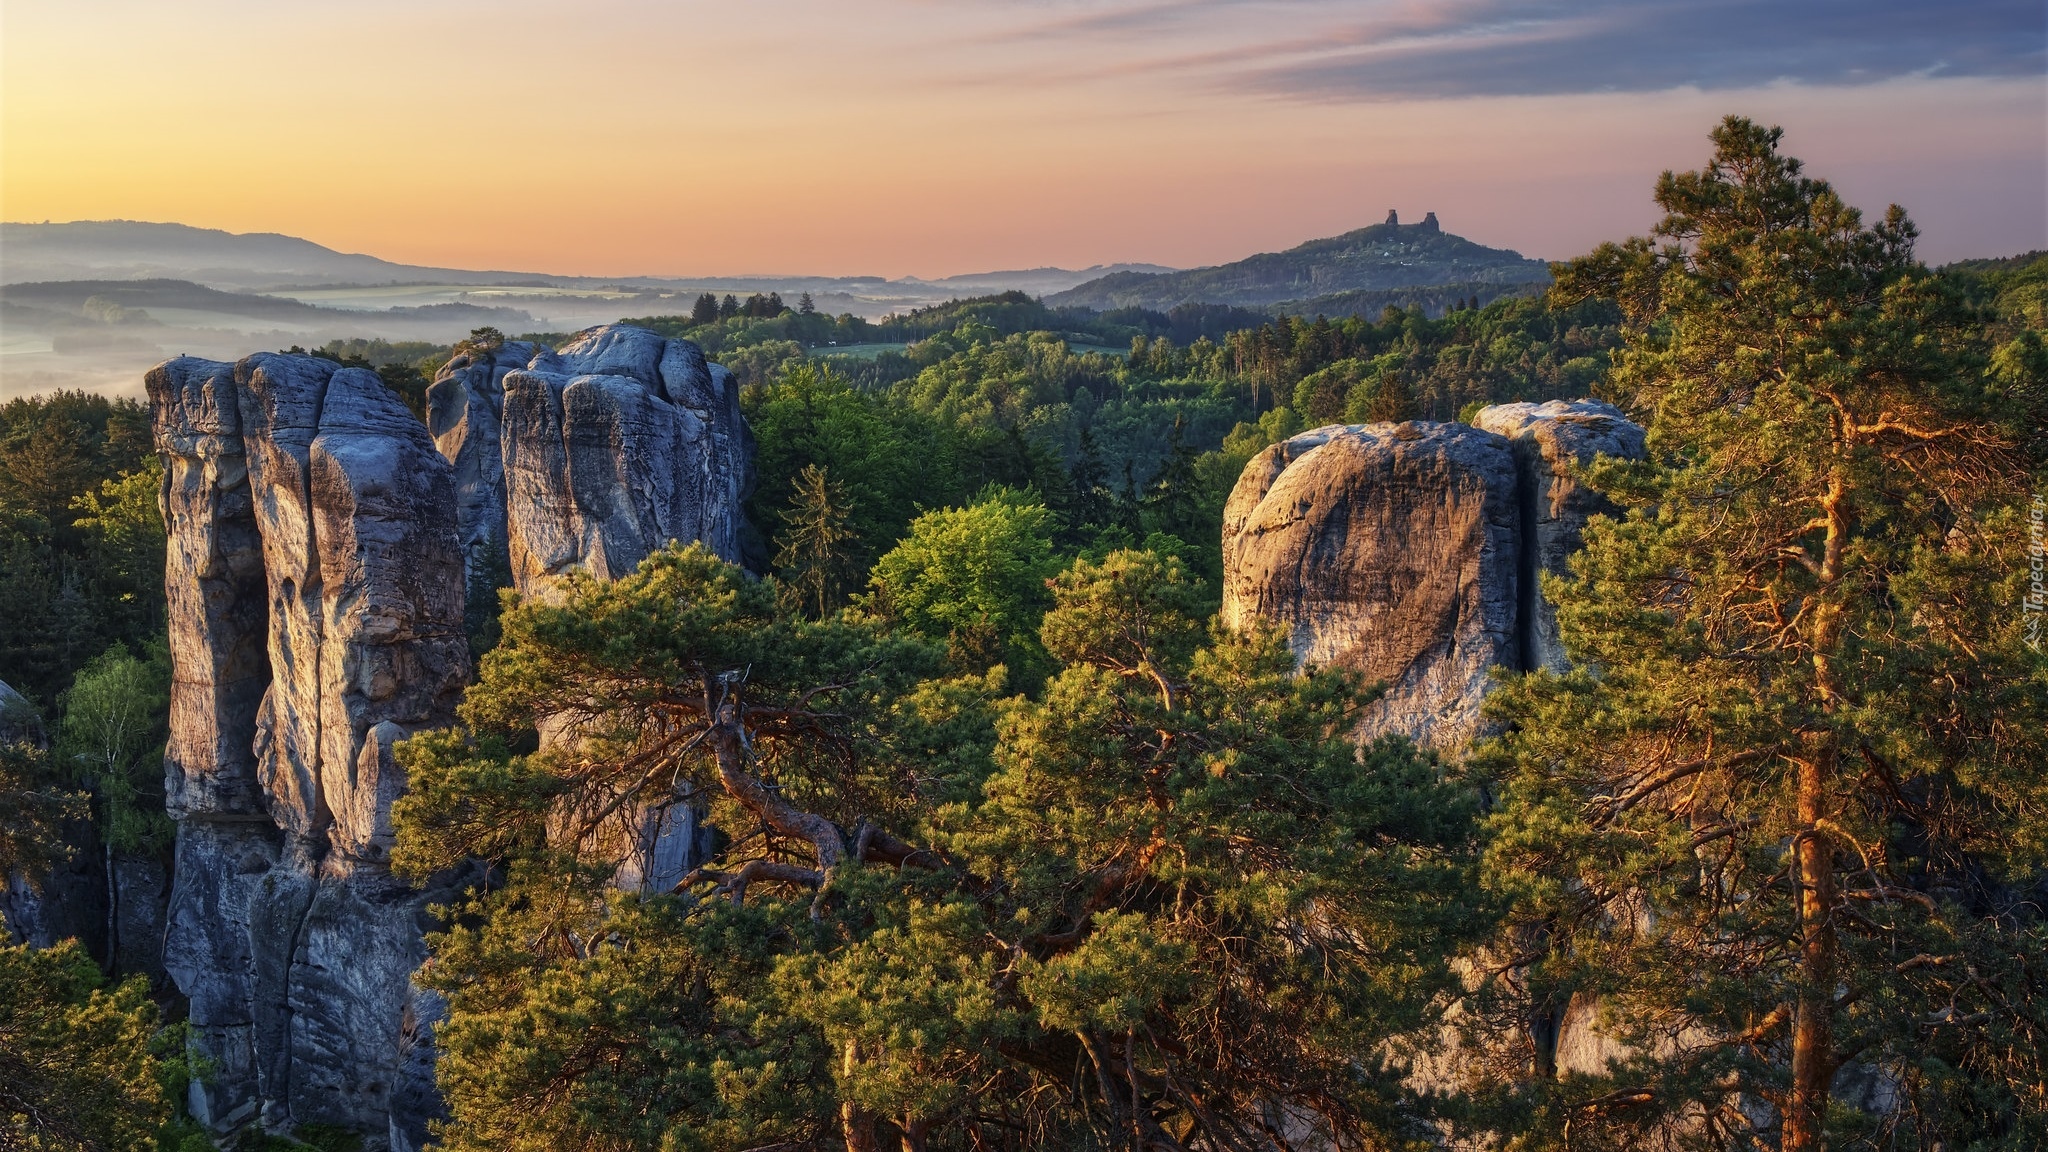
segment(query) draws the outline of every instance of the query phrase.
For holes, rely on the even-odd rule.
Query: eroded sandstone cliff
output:
[[[1223,620],[1234,627],[1258,617],[1284,624],[1300,661],[1350,668],[1388,689],[1362,719],[1360,738],[1401,733],[1432,747],[1455,749],[1487,730],[1481,707],[1494,668],[1564,667],[1553,611],[1541,598],[1537,571],[1563,572],[1587,519],[1606,505],[1573,479],[1571,465],[1601,454],[1640,458],[1644,433],[1616,410],[1595,400],[1497,406],[1483,410],[1471,425],[1419,422],[1324,427],[1269,447],[1247,465],[1225,507]]]
[[[421,960],[426,897],[388,875],[389,807],[404,785],[390,746],[412,732],[449,723],[469,669],[451,470],[420,425],[373,373],[310,357],[262,354],[231,365],[182,357],[153,369],[147,379],[165,477],[162,500],[169,536],[166,583],[173,668],[171,739],[166,751],[168,806],[180,829],[164,949],[166,969],[188,998],[195,1038],[219,1066],[212,1082],[193,1089],[194,1114],[221,1131],[257,1118],[274,1128],[314,1122],[347,1126],[376,1146],[417,1147],[434,1104],[415,1041],[437,1010],[409,981]]]
[[[695,344],[626,325],[590,329],[558,351],[520,343],[458,356],[438,375],[429,395],[429,429],[456,471],[462,532],[473,572],[483,573],[500,547],[515,587],[531,593],[547,578],[578,567],[607,580],[632,571],[645,556],[670,541],[702,541],[720,556],[739,563],[744,542],[742,506],[751,484],[752,441],[739,410],[738,384],[724,367],[708,363]]]
[[[444,877],[422,892],[390,876],[391,807],[406,783],[391,749],[410,733],[450,723],[472,661],[464,629],[467,592],[509,577],[526,591],[575,566],[612,578],[669,540],[700,540],[737,559],[752,454],[731,376],[687,343],[619,325],[589,331],[559,352],[515,343],[457,359],[436,378],[428,432],[372,372],[306,356],[261,354],[232,365],[183,357],[153,369],[147,379],[165,478],[161,501],[169,531],[166,581],[174,675],[165,788],[179,837],[162,954],[170,977],[188,998],[195,1040],[219,1067],[209,1083],[193,1088],[193,1112],[220,1134],[257,1122],[276,1131],[319,1122],[360,1132],[368,1150],[419,1148],[435,1111],[431,1035],[440,1005],[409,979],[425,956],[426,906],[446,900],[465,877]],[[663,887],[690,861],[700,829],[694,811],[621,812],[622,884]]]

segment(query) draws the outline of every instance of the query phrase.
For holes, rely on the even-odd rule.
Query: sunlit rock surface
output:
[[[1269,447],[1247,464],[1226,506],[1223,526],[1224,622],[1239,627],[1258,617],[1282,623],[1301,662],[1352,669],[1387,689],[1362,720],[1361,739],[1399,733],[1431,747],[1455,751],[1490,730],[1480,708],[1495,669],[1566,668],[1552,607],[1541,599],[1539,571],[1564,574],[1589,517],[1613,508],[1573,477],[1572,468],[1602,454],[1639,460],[1644,452],[1644,431],[1606,403],[1579,400],[1492,406],[1466,424],[1418,422],[1323,427]]]
[[[1322,427],[1269,447],[1248,464],[1226,506],[1223,531],[1225,624],[1241,627],[1256,617],[1282,623],[1301,662],[1350,669],[1388,688],[1361,721],[1360,738],[1400,733],[1432,746],[1456,747],[1482,728],[1479,706],[1493,666],[1514,662],[1519,531],[1513,450],[1505,439],[1461,424],[1407,423]]]
[[[457,357],[436,378],[428,402],[435,441],[455,467],[471,570],[489,568],[488,551],[502,542],[509,578],[523,592],[536,591],[546,579],[577,568],[608,580],[631,572],[645,556],[671,541],[701,541],[727,560],[743,560],[744,501],[751,487],[752,442],[740,413],[737,383],[724,367],[708,363],[695,344],[630,326],[614,325],[588,330],[558,352],[512,342],[492,354]]]
[[[193,1088],[193,1113],[223,1134],[258,1119],[275,1129],[317,1121],[358,1131],[371,1148],[420,1146],[435,1107],[429,1064],[414,1057],[440,1009],[412,985],[429,898],[388,875],[391,803],[405,788],[390,746],[412,732],[448,724],[470,669],[463,624],[464,582],[452,473],[423,428],[372,372],[301,355],[261,354],[231,365],[183,357],[147,375],[158,448],[167,463],[162,501],[170,538],[166,574],[173,680],[166,797],[180,831],[162,954],[171,978],[188,998],[195,1039],[220,1067],[210,1083]]]

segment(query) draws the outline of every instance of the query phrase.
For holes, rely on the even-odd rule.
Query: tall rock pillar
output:
[[[389,876],[390,806],[405,784],[390,747],[409,733],[448,724],[470,665],[463,633],[463,556],[456,530],[453,473],[422,428],[373,373],[306,356],[258,355],[232,365],[181,357],[148,373],[158,450],[167,464],[162,500],[170,537],[166,575],[174,672],[166,789],[180,834],[165,940],[165,968],[190,1001],[195,1041],[219,1067],[211,1083],[193,1087],[194,1114],[221,1134],[257,1121],[275,1130],[318,1121],[359,1132],[370,1149],[419,1147],[435,1107],[428,1038],[439,1007],[409,981],[422,959],[427,897]]]

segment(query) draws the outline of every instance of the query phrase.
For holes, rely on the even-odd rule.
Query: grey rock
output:
[[[1258,617],[1281,623],[1301,663],[1352,669],[1388,690],[1363,716],[1360,739],[1399,733],[1431,747],[1456,748],[1484,729],[1480,706],[1493,667],[1515,661],[1519,539],[1514,455],[1505,438],[1460,424],[1406,423],[1321,427],[1264,450],[1247,465],[1225,507],[1223,621],[1236,628]]]
[[[701,541],[720,556],[738,563],[744,534],[743,503],[751,484],[751,439],[739,413],[737,384],[721,366],[709,365],[696,345],[626,325],[591,328],[557,353],[538,353],[526,368],[504,374],[501,435],[509,562],[516,588],[532,593],[547,579],[578,568],[606,580],[630,573],[644,557],[671,541]]]
[[[1224,621],[1236,627],[1260,617],[1284,624],[1301,662],[1350,668],[1388,687],[1358,730],[1361,738],[1398,733],[1439,749],[1453,750],[1490,731],[1480,709],[1495,667],[1567,669],[1552,605],[1541,598],[1538,572],[1566,573],[1590,516],[1614,511],[1604,499],[1575,480],[1572,469],[1601,455],[1641,459],[1644,431],[1607,403],[1578,400],[1492,406],[1481,411],[1472,425],[1419,423],[1321,427],[1264,450],[1246,466],[1224,510]]]
[[[447,724],[471,668],[464,622],[466,588],[489,585],[509,558],[521,590],[543,591],[547,578],[575,568],[615,578],[670,540],[703,540],[724,557],[739,559],[752,454],[733,379],[691,344],[619,325],[588,331],[560,352],[513,342],[486,356],[458,356],[435,378],[424,429],[372,373],[301,355],[259,354],[232,365],[180,358],[149,373],[171,543],[166,573],[174,680],[166,791],[179,829],[169,903],[162,916],[163,966],[188,999],[195,1040],[220,1067],[191,1097],[191,1110],[219,1136],[253,1123],[278,1131],[316,1121],[357,1131],[371,1150],[422,1148],[440,1105],[434,1089],[432,1031],[445,1009],[409,979],[425,956],[426,906],[449,898],[465,877],[440,878],[445,891],[418,892],[390,876],[391,807],[406,785],[392,747],[411,733]],[[618,813],[622,888],[665,891],[702,853],[702,813],[677,805]]]
[[[466,352],[456,355],[437,373],[428,393],[428,427],[438,450],[454,467],[457,525],[469,567],[471,588],[488,587],[496,578],[497,561],[506,548],[506,514],[502,441],[503,381],[508,372],[527,367],[543,349],[531,343],[512,341],[489,353]]]
[[[169,739],[166,751],[166,802],[173,819],[193,814],[226,819],[265,819],[267,814],[252,747],[257,714],[270,681],[263,547],[257,528],[241,431],[238,391],[232,365],[182,357],[154,368],[145,379],[152,401],[156,445],[165,467],[159,503],[167,525],[166,596],[169,645],[173,656]]]
[[[1507,438],[1514,444],[1524,511],[1525,572],[1533,577],[1533,569],[1567,576],[1569,557],[1581,548],[1584,526],[1593,515],[1616,515],[1617,509],[1604,497],[1580,484],[1572,474],[1573,466],[1587,464],[1600,455],[1636,460],[1645,458],[1645,432],[1618,409],[1599,400],[1579,400],[1497,405],[1482,409],[1473,419],[1474,426]],[[1540,584],[1531,578],[1524,584],[1523,639],[1525,666],[1563,673],[1570,665],[1558,636],[1554,606],[1541,595]]]
[[[405,786],[391,746],[413,732],[448,724],[469,670],[454,474],[424,429],[372,373],[311,357],[261,354],[232,366],[180,358],[149,373],[158,447],[167,462],[164,502],[171,539],[166,574],[174,681],[167,789],[179,833],[162,949],[166,971],[188,999],[196,1041],[221,1068],[211,1083],[193,1087],[192,1112],[220,1133],[253,1120],[275,1129],[317,1120],[361,1132],[369,1149],[419,1145],[434,1111],[430,1060],[411,1051],[428,1042],[433,1018],[409,977],[422,959],[427,896],[389,876],[390,806]]]

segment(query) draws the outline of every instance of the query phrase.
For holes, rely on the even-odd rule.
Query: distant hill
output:
[[[1303,244],[1283,252],[1260,254],[1225,265],[1170,273],[1116,272],[1046,298],[1048,306],[1085,307],[1104,311],[1128,306],[1164,311],[1183,304],[1201,303],[1263,308],[1270,311],[1297,311],[1321,299],[1331,302],[1323,311],[1333,313],[1353,294],[1373,294],[1354,305],[1383,298],[1397,304],[1404,289],[1432,289],[1431,295],[1494,297],[1548,282],[1548,265],[1508,250],[1490,248],[1444,232],[1432,212],[1420,224],[1402,225],[1394,221]]]
[[[381,320],[424,320],[523,325],[533,324],[533,317],[522,310],[460,303],[390,308],[377,312],[325,308],[282,297],[227,292],[182,280],[151,279],[143,280],[80,280],[7,284],[0,288],[0,300],[9,305],[16,322],[34,317],[52,325],[74,325],[81,322],[138,325],[161,324],[150,310],[244,318],[287,323],[350,323]]]
[[[1109,276],[1125,274],[1155,275],[1175,272],[1173,268],[1154,264],[1127,263],[1095,266],[1078,270],[1049,267],[957,275],[924,281],[935,286],[977,292],[998,292],[1016,290],[1039,296],[1065,291],[1078,285]]]
[[[172,223],[125,221],[83,221],[63,223],[0,223],[0,283],[166,279],[184,280],[228,290],[255,291],[335,285],[368,286],[407,284],[582,287],[635,286],[722,292],[845,295],[879,303],[876,310],[940,302],[952,296],[1019,290],[1038,296],[1061,291],[1112,272],[1168,273],[1174,269],[1148,264],[1101,265],[1078,270],[1051,267],[968,274],[939,278],[807,275],[586,277],[530,272],[453,269],[402,264],[367,255],[339,252],[304,239],[275,233],[239,234]]]
[[[194,281],[218,288],[249,289],[308,283],[414,283],[499,284],[533,275],[498,271],[483,272],[404,265],[361,254],[342,253],[304,239],[273,233],[239,234],[178,224],[125,221],[88,221],[63,223],[0,223],[0,279],[7,283],[97,279],[174,279]]]

